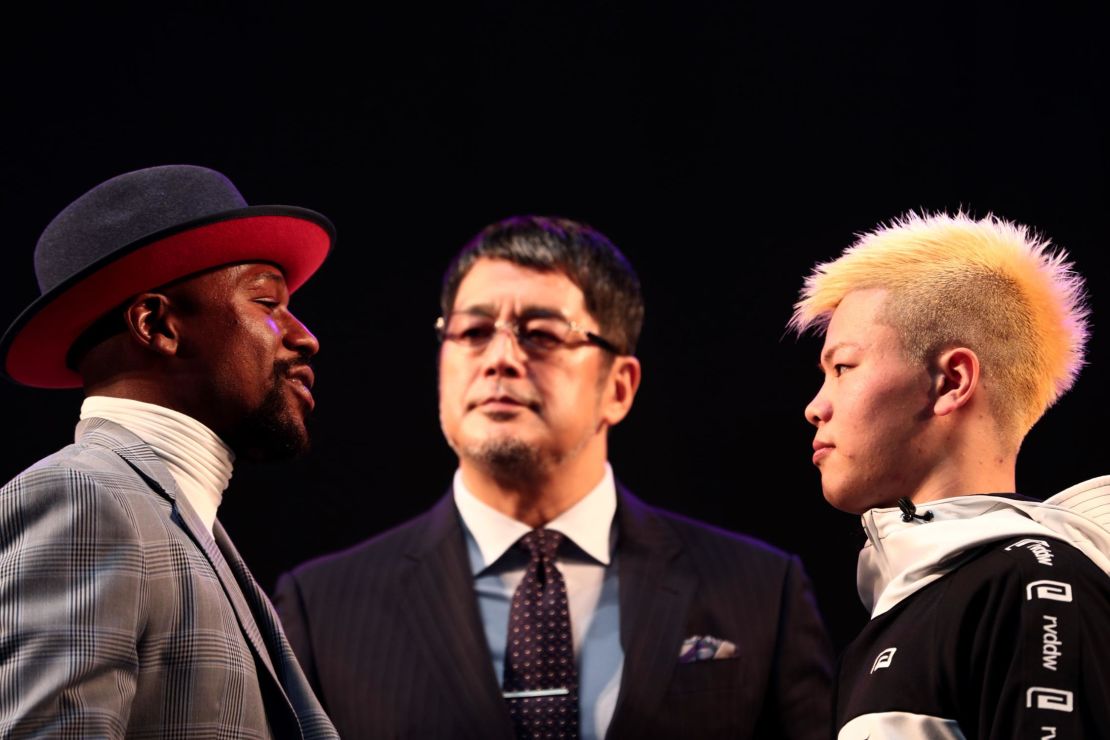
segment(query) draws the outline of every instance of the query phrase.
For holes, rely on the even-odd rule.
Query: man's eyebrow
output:
[[[495,317],[497,313],[497,308],[491,304],[477,304],[453,310],[451,313],[456,314],[466,314],[490,317]]]
[[[857,349],[863,348],[858,343],[844,341],[846,342],[839,342],[829,347],[825,348],[817,365],[818,369],[823,371],[830,361],[834,353],[839,349],[845,347],[853,347]]]
[[[566,320],[564,312],[547,306],[533,305],[523,306],[516,318],[520,319],[543,318],[554,318]],[[476,304],[452,311],[456,313],[492,317],[497,317],[500,308],[493,304]]]
[[[554,318],[566,321],[566,317],[562,311],[544,306],[533,305],[523,307],[519,314],[519,318],[523,319],[540,318]]]

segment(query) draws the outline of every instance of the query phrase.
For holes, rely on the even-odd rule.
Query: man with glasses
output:
[[[616,483],[607,460],[607,432],[628,414],[642,376],[634,350],[644,314],[638,278],[621,253],[598,231],[566,219],[519,217],[489,226],[462,250],[445,275],[440,321],[439,398],[442,431],[460,461],[451,492],[427,514],[346,552],[302,566],[279,580],[277,604],[295,650],[343,737],[363,737],[826,737],[828,729],[828,644],[799,561],[761,543],[685,520],[646,505]]]

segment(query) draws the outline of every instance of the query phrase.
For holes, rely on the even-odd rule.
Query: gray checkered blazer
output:
[[[144,442],[119,425],[98,418],[79,423],[75,443],[39,462],[0,489],[0,736],[70,738],[331,738],[338,737],[304,678],[270,604],[217,521],[213,538],[176,488],[171,474]]]

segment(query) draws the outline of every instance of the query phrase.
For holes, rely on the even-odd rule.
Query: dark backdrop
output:
[[[11,319],[36,296],[30,253],[41,229],[68,201],[109,176],[143,166],[184,161],[227,172],[252,203],[289,203],[322,210],[339,226],[339,245],[319,275],[294,297],[294,310],[321,338],[313,453],[303,460],[268,467],[238,466],[220,516],[264,586],[290,566],[390,527],[429,506],[448,486],[455,463],[437,428],[434,331],[440,274],[451,254],[480,226],[516,212],[560,214],[591,222],[614,239],[640,269],[649,308],[640,352],[645,380],[631,416],[612,435],[612,461],[619,477],[651,502],[767,540],[804,557],[837,645],[845,643],[866,618],[855,596],[854,563],[861,536],[856,518],[830,510],[821,497],[802,408],[818,387],[817,340],[783,337],[801,277],[816,260],[833,256],[861,230],[913,208],[992,212],[1038,227],[1069,251],[1088,278],[1095,320],[1088,364],[1077,387],[1033,430],[1019,464],[1019,488],[1038,497],[1102,472],[1110,338],[1101,323],[1110,306],[1105,220],[1107,180],[1105,10],[1044,10],[1041,3],[866,5],[686,1],[667,6],[561,2],[383,3],[342,11],[303,4],[209,4],[73,9],[55,5],[4,23],[0,213],[7,228],[0,314]],[[4,480],[69,440],[81,394],[5,387],[0,392],[8,422],[0,474]]]

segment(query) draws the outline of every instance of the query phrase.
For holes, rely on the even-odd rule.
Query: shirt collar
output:
[[[611,563],[610,532],[617,505],[615,482],[611,468],[607,462],[602,480],[584,497],[573,506],[545,525],[546,529],[559,531],[589,556],[606,566]],[[461,471],[456,471],[453,484],[454,500],[464,525],[477,544],[481,554],[481,562],[475,570],[475,574],[496,562],[524,535],[532,530],[529,526],[500,512],[478,499],[463,483]]]

